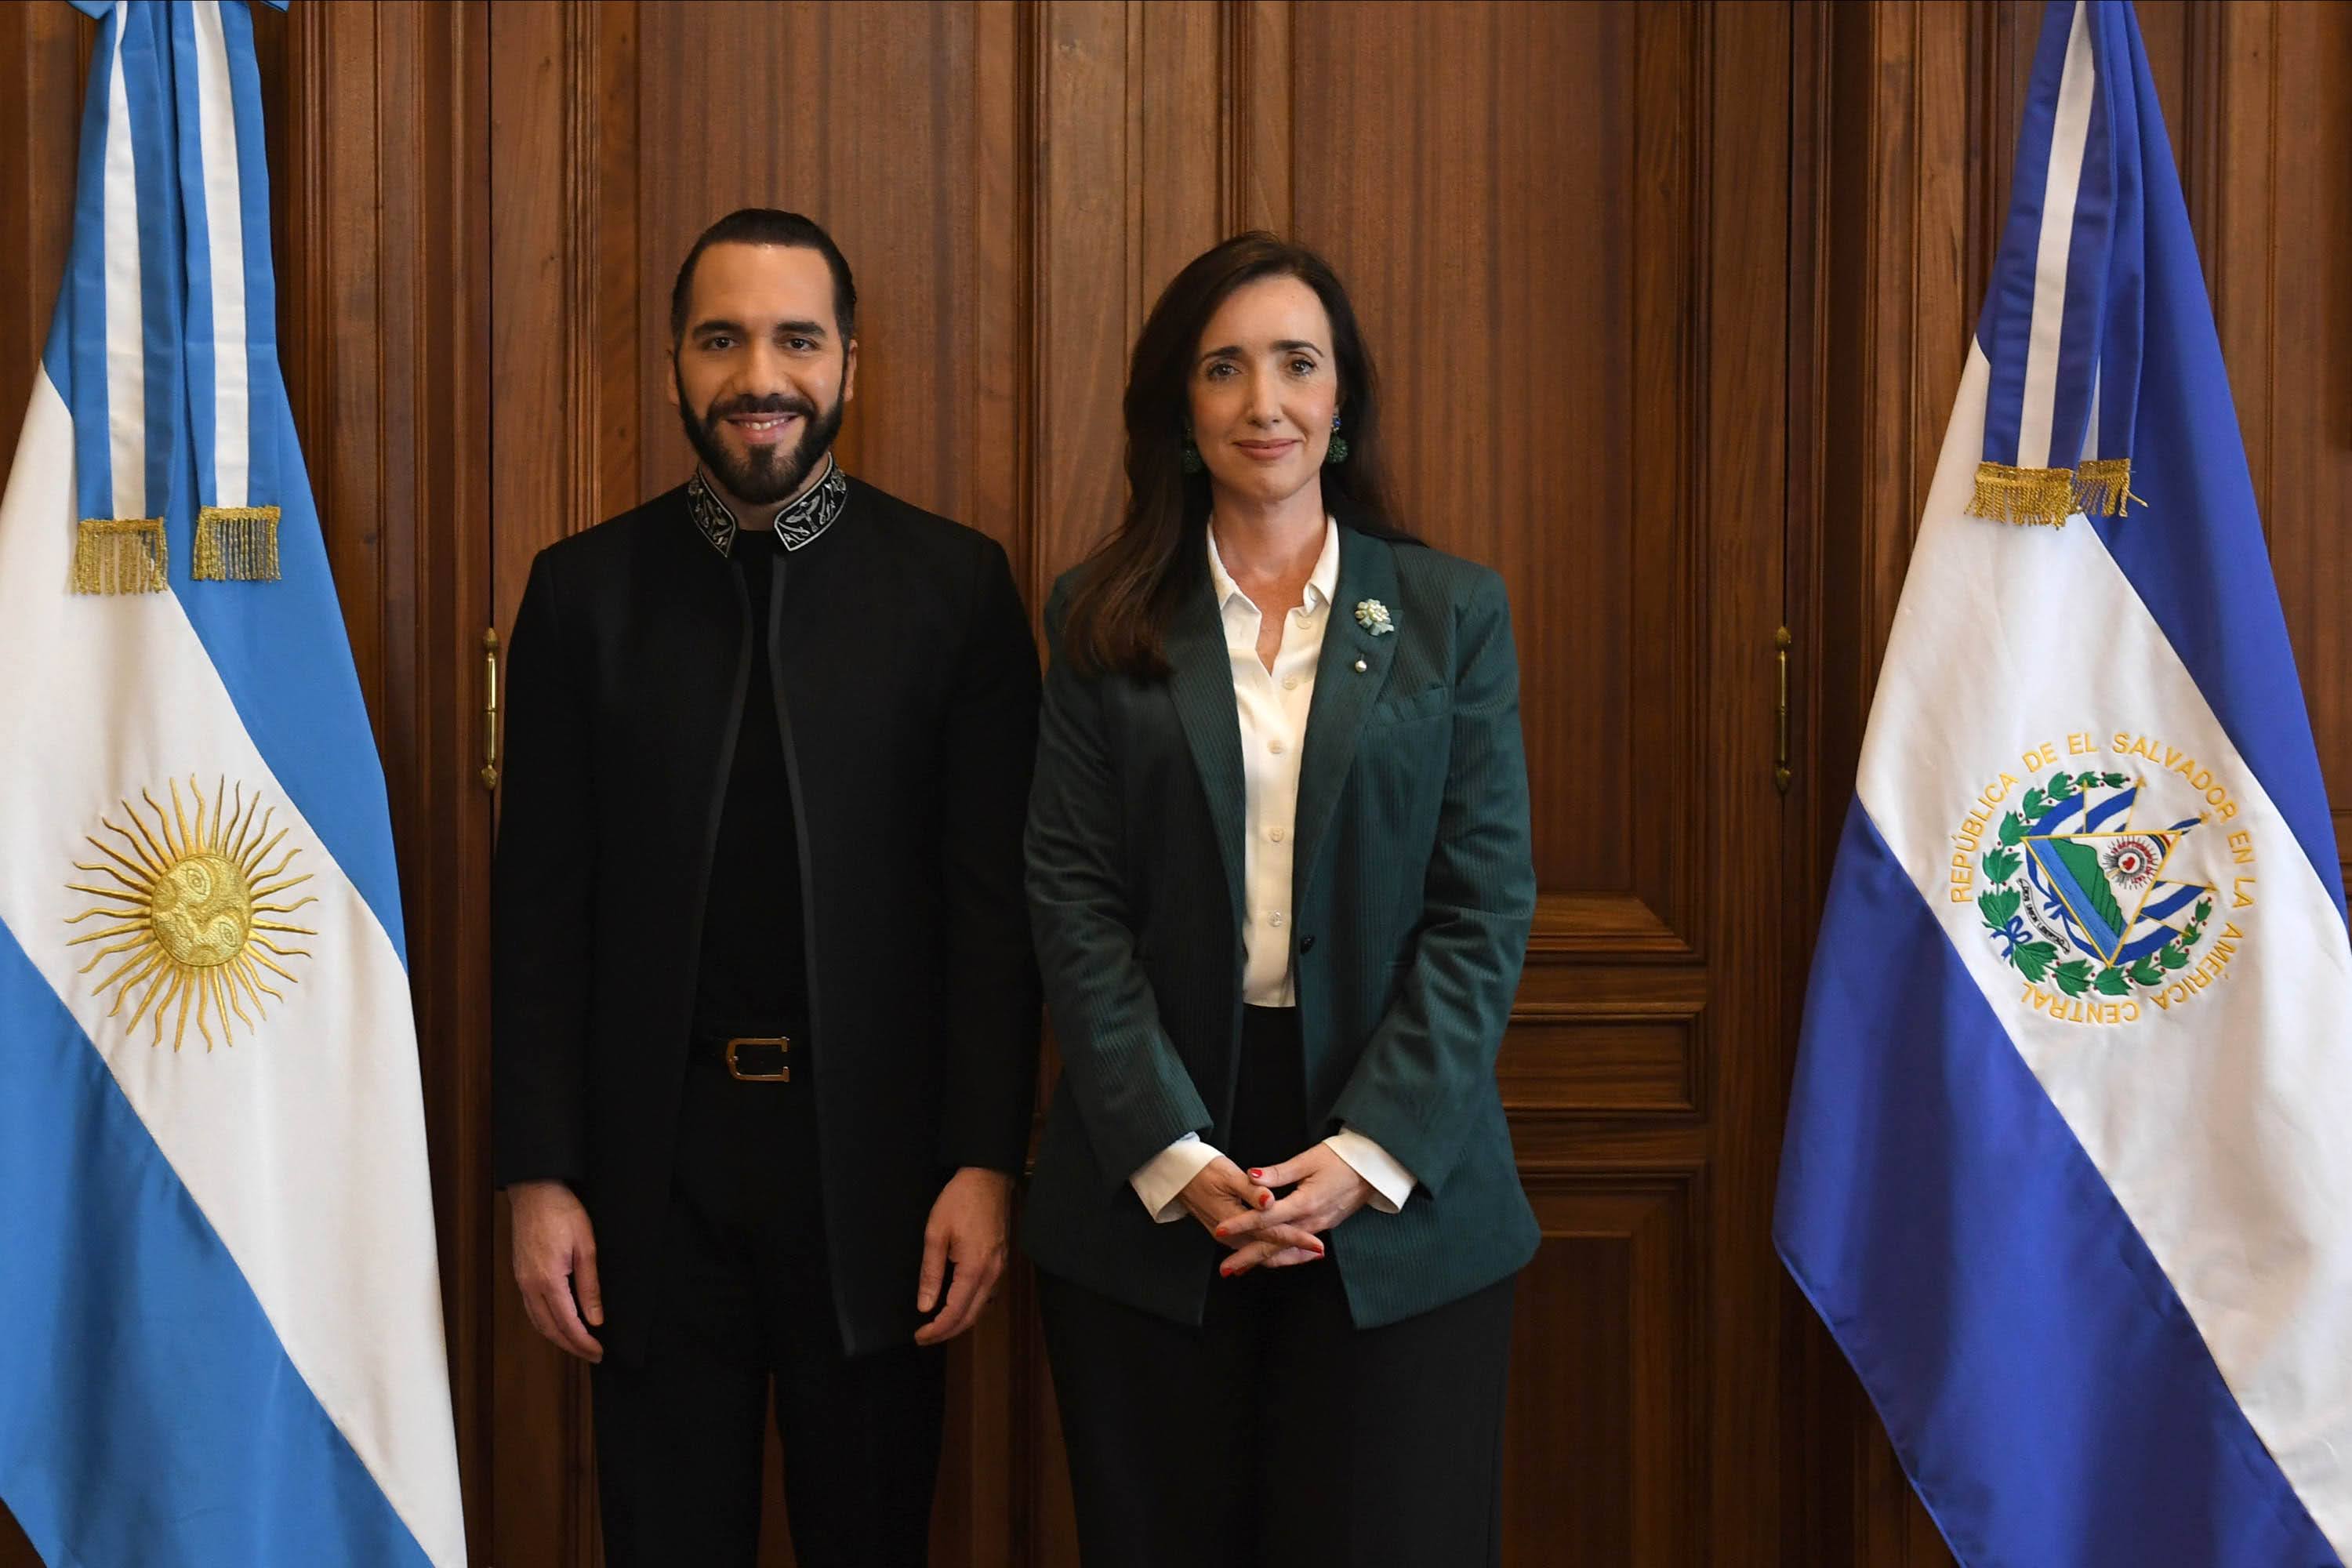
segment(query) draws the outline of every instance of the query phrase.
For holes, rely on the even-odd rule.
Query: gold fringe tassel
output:
[[[2129,491],[2130,460],[2126,458],[2085,459],[2078,467],[2075,486],[2077,509],[2086,515],[2119,516],[2127,514],[2129,503],[2147,504],[2145,500]]]
[[[271,506],[231,508],[206,507],[200,510],[194,549],[194,578],[205,581],[277,581],[280,576],[278,535],[279,508]]]
[[[168,585],[166,542],[163,519],[84,519],[79,521],[72,587],[76,594],[108,595],[163,591]]]
[[[2015,524],[2062,527],[2076,509],[2074,475],[2067,468],[2021,468],[1988,461],[1979,464],[1972,498],[1964,509],[1966,514]]]

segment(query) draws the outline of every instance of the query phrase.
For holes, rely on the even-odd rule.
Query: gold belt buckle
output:
[[[789,1064],[781,1065],[773,1073],[745,1071],[739,1063],[738,1049],[743,1047],[774,1047],[782,1054],[789,1054],[792,1040],[785,1037],[747,1037],[730,1038],[726,1042],[725,1059],[730,1075],[740,1082],[789,1082],[792,1076]]]

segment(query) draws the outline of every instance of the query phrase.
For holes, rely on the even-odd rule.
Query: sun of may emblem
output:
[[[272,938],[318,934],[285,920],[316,899],[272,902],[310,877],[287,874],[300,849],[290,847],[268,865],[290,829],[270,833],[274,807],[255,818],[260,798],[230,797],[224,779],[209,808],[192,778],[193,820],[173,781],[169,812],[142,790],[154,826],[124,801],[128,826],[103,819],[109,839],[87,838],[104,858],[75,868],[108,881],[68,886],[106,901],[69,919],[68,924],[100,920],[105,927],[73,939],[69,945],[104,942],[80,973],[119,961],[95,986],[100,994],[117,989],[111,1018],[137,996],[128,1030],[152,1016],[155,1044],[161,1044],[166,1015],[177,1010],[172,1036],[175,1051],[184,1042],[192,1013],[208,1050],[215,1044],[211,1025],[217,1020],[223,1039],[231,1044],[231,1014],[257,1034],[254,1014],[266,1016],[263,996],[285,1000],[267,979],[270,973],[294,984],[297,977],[278,961],[310,957],[307,949],[282,945]]]
[[[1949,896],[1953,903],[1972,903],[1998,956],[2020,976],[2025,1005],[2063,1022],[2105,1025],[2137,1022],[2150,1002],[2158,1012],[2185,1005],[2224,978],[2247,934],[2228,916],[2215,928],[2216,909],[2226,900],[2232,915],[2254,904],[2254,848],[2236,799],[2198,758],[2151,736],[2116,732],[2104,746],[2087,731],[2027,750],[2020,775],[2005,771],[1980,793],[1953,839]]]

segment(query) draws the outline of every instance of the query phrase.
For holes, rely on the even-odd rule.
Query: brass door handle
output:
[[[485,629],[482,640],[485,661],[486,693],[484,713],[484,763],[478,774],[483,786],[495,792],[499,779],[499,639],[494,627]]]
[[[1778,662],[1777,749],[1774,776],[1777,791],[1786,795],[1792,777],[1790,760],[1789,650],[1793,639],[1789,627],[1782,626],[1776,629],[1774,639]]]

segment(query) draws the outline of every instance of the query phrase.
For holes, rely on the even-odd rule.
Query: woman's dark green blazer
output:
[[[1339,581],[1318,664],[1299,778],[1291,929],[1309,1108],[1322,1136],[1346,1123],[1379,1143],[1418,1178],[1401,1214],[1360,1210],[1331,1235],[1331,1265],[1339,1268],[1357,1327],[1378,1327],[1447,1303],[1514,1273],[1533,1256],[1538,1231],[1520,1185],[1494,1068],[1522,965],[1536,896],[1516,658],[1505,586],[1494,572],[1430,549],[1341,526]],[[1241,1013],[1244,796],[1238,715],[1222,621],[1197,540],[1182,552],[1193,574],[1165,640],[1171,677],[1077,676],[1062,658],[1061,627],[1074,574],[1057,584],[1045,615],[1052,650],[1025,847],[1033,926],[1062,1065],[1024,1213],[1024,1245],[1041,1268],[1178,1322],[1198,1322],[1223,1247],[1193,1220],[1156,1225],[1128,1184],[1132,1173],[1187,1131],[1222,1145],[1232,1114]],[[1391,630],[1376,636],[1357,611],[1382,605]]]

